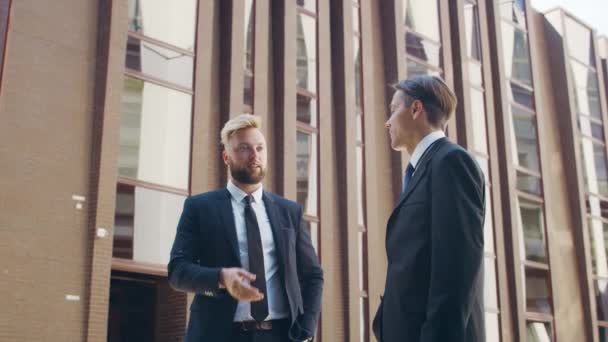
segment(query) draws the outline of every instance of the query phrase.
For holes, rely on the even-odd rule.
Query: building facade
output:
[[[392,151],[384,125],[392,92],[389,84],[418,74],[441,75],[455,90],[460,104],[446,130],[449,137],[471,151],[486,174],[485,276],[487,342],[608,341],[608,90],[608,39],[561,8],[539,14],[524,0],[111,0],[92,1],[66,0],[42,5],[36,1],[0,0],[0,307],[0,341],[179,341],[183,336],[192,296],[172,290],[167,282],[166,266],[183,202],[188,196],[225,186],[227,174],[221,159],[220,128],[230,117],[247,111],[262,116],[270,160],[264,188],[299,202],[325,272],[325,290],[317,341],[374,341],[371,323],[383,292],[386,266],[385,225],[401,189],[402,173],[410,156]]]

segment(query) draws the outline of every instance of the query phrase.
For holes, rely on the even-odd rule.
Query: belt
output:
[[[276,329],[280,322],[281,323],[286,320],[271,320],[265,321],[260,322],[256,321],[242,321],[233,323],[233,327],[238,330],[245,331],[269,331],[273,329],[273,324]]]

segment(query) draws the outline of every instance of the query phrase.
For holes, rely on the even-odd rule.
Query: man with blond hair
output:
[[[272,193],[263,190],[262,181],[265,175],[267,162],[266,141],[260,130],[260,119],[254,115],[244,114],[227,121],[221,132],[223,160],[229,171],[229,180],[226,188],[193,196],[187,199],[179,222],[168,268],[169,281],[173,288],[196,294],[190,308],[190,317],[185,342],[225,341],[240,342],[256,341],[261,342],[311,341],[315,331],[320,310],[323,282],[323,274],[311,242],[310,235],[302,221],[302,206]]]
[[[485,342],[483,292],[483,230],[485,207],[485,188],[484,177],[477,163],[464,149],[448,140],[443,131],[456,105],[456,98],[453,92],[438,76],[419,76],[397,83],[390,107],[390,116],[385,125],[389,132],[392,149],[399,151],[406,150],[411,156],[404,175],[401,194],[387,224],[386,247],[388,266],[384,295],[373,323],[373,330],[378,340],[384,342]]]

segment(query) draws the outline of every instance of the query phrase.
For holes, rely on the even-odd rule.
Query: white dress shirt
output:
[[[435,142],[440,139],[445,137],[445,133],[440,130],[430,133],[421,140],[417,145],[415,149],[410,158],[409,164],[410,163],[414,169],[415,174],[417,165],[421,158],[429,147]]]
[[[264,265],[266,281],[267,293],[264,294],[268,300],[269,315],[265,320],[287,318],[289,314],[289,310],[279,272],[279,264],[272,230],[265,206],[262,198],[263,192],[263,188],[261,187],[251,194],[253,198],[252,207],[255,213],[259,226],[264,256]],[[240,260],[243,268],[249,270],[248,244],[247,241],[247,230],[245,222],[245,197],[248,195],[229,180],[227,188],[231,195],[231,200],[237,235]],[[245,302],[239,301],[234,318],[234,322],[253,320],[250,308],[250,302]]]

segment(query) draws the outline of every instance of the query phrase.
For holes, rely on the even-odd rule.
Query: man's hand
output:
[[[256,275],[240,268],[223,268],[220,272],[219,283],[220,281],[220,286],[225,287],[229,294],[238,301],[246,301],[250,302],[263,300],[264,294],[260,292],[257,288],[252,286],[244,280],[253,281],[256,279]]]

